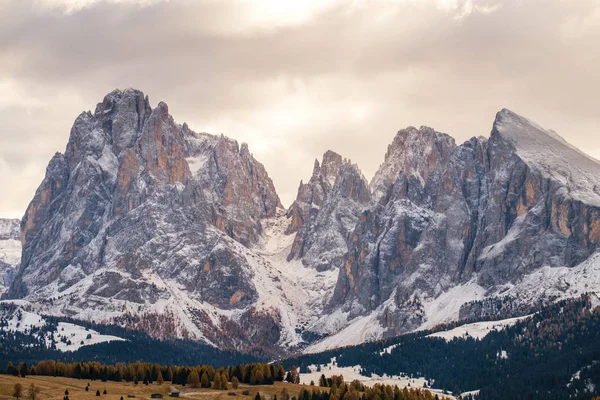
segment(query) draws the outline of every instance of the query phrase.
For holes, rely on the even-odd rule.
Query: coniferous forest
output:
[[[530,318],[500,331],[493,331],[481,340],[456,338],[449,342],[436,338],[425,338],[431,331],[413,334],[387,340],[297,357],[284,361],[284,366],[299,365],[301,370],[312,364],[326,364],[335,356],[339,367],[361,365],[361,374],[424,376],[432,381],[432,387],[456,393],[480,390],[480,399],[588,399],[599,393],[600,385],[600,308],[591,307],[594,296],[586,296],[577,299],[561,301],[543,308]],[[389,353],[381,354],[383,349],[396,345]]]

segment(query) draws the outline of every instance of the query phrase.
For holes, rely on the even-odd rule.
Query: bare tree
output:
[[[27,397],[28,400],[35,400],[37,399],[37,395],[40,393],[40,389],[37,387],[32,383],[29,387]]]
[[[19,400],[23,393],[23,388],[21,384],[20,383],[16,383],[14,386],[13,392],[12,396]]]

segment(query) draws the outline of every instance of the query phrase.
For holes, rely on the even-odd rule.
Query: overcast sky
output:
[[[505,107],[552,129],[594,157],[600,158],[600,0],[425,0],[303,1],[269,0],[243,1],[79,0],[0,0],[0,216],[21,216],[42,179],[49,159],[55,152],[64,150],[72,123],[81,111],[92,109],[112,89],[134,87],[145,91],[153,106],[164,100],[178,123],[187,122],[192,130],[223,134],[249,144],[250,150],[267,168],[286,207],[293,201],[300,179],[308,180],[314,160],[330,148],[357,163],[370,180],[397,130],[405,127],[427,125],[454,136],[459,143],[473,136],[488,135],[496,112]]]

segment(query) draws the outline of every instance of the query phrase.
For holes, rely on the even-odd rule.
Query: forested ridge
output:
[[[424,376],[432,381],[432,387],[456,393],[480,390],[480,399],[566,399],[588,399],[598,394],[600,387],[600,318],[600,308],[593,307],[598,299],[595,295],[585,295],[580,298],[561,301],[545,307],[531,317],[501,331],[493,331],[481,340],[456,338],[448,342],[442,339],[424,337],[430,332],[422,332],[391,339],[328,351],[323,353],[303,355],[282,362],[285,366],[298,365],[302,371],[312,364],[326,364],[335,356],[339,367],[362,365],[361,374]],[[389,354],[382,351],[394,345]]]
[[[129,363],[139,361],[172,365],[193,365],[210,362],[214,367],[226,366],[256,362],[262,359],[238,352],[218,349],[212,346],[197,341],[176,339],[163,341],[151,337],[145,333],[113,325],[104,325],[65,318],[45,317],[46,324],[40,327],[35,327],[25,332],[18,332],[2,330],[9,322],[4,318],[0,317],[0,327],[2,338],[0,342],[0,366],[5,366],[10,361],[26,362],[28,366],[47,359],[68,363],[73,362],[97,361],[104,364]],[[58,322],[70,322],[98,332],[105,335],[112,335],[128,340],[120,342],[101,343],[80,347],[77,351],[69,352],[63,352],[56,349],[55,343],[48,344],[44,338],[48,332],[56,332]],[[9,304],[0,304],[0,315],[8,315],[16,310],[16,306]],[[55,342],[61,339],[55,337]]]
[[[478,389],[480,399],[589,399],[598,394],[600,387],[600,308],[596,307],[600,302],[596,295],[590,294],[576,299],[566,300],[543,307],[532,316],[500,331],[493,331],[481,340],[458,338],[449,341],[425,336],[433,331],[426,331],[380,341],[313,354],[302,355],[281,361],[286,372],[294,371],[294,365],[303,373],[310,364],[328,364],[334,356],[339,367],[361,365],[361,374],[421,376],[427,378],[432,388],[457,394]],[[238,353],[221,351],[206,345],[189,341],[159,341],[136,331],[90,324],[90,327],[102,333],[127,338],[129,342],[114,342],[82,347],[78,351],[64,353],[51,348],[30,333],[8,332],[0,343],[0,366],[14,361],[13,372],[22,363],[35,366],[25,373],[40,373],[46,369],[57,375],[78,368],[84,373],[81,365],[97,366],[88,370],[97,379],[133,379],[130,366],[153,365],[136,362],[140,360],[160,366],[161,371],[174,381],[184,383],[196,368],[200,379],[206,373],[211,386],[214,379],[213,371],[227,369],[227,378],[232,379],[234,365],[268,365],[269,373],[261,369],[262,376],[252,378],[243,374],[236,378],[241,382],[267,382],[282,379],[278,369],[274,373],[275,364],[256,364],[257,359]],[[156,367],[152,367],[149,377],[146,372],[136,378],[156,381]],[[48,367],[49,360],[36,366],[41,359],[51,359],[55,369]],[[126,372],[122,371],[115,375],[116,366],[126,366]],[[189,366],[201,364],[205,367],[168,367],[177,365]],[[51,329],[54,322],[38,329]]]

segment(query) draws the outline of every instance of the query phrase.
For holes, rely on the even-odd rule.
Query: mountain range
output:
[[[176,124],[165,102],[153,107],[141,91],[129,89],[112,91],[91,111],[81,113],[74,123],[66,149],[51,159],[44,177],[17,230],[15,221],[0,221],[0,286],[9,286],[2,299],[15,300],[43,314],[133,327],[161,339],[176,337],[199,340],[223,349],[279,355],[300,351],[313,352],[401,334],[461,319],[497,317],[529,312],[537,304],[598,290],[600,283],[600,163],[570,145],[558,135],[505,108],[496,114],[489,138],[475,137],[458,146],[452,137],[428,127],[402,129],[395,135],[375,176],[368,182],[356,164],[328,149],[306,183],[301,181],[295,201],[285,210],[265,169],[245,145],[227,137],[194,132],[185,124]],[[19,238],[22,246],[20,265],[13,249]]]

